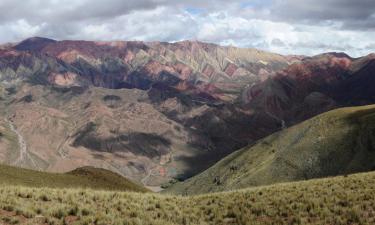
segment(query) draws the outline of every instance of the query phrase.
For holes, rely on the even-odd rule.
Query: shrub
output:
[[[63,209],[59,208],[60,209],[57,209],[52,212],[52,216],[58,219],[62,219],[65,215],[65,211]]]

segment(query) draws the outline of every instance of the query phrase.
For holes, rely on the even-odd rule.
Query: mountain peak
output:
[[[330,52],[322,54],[324,56],[332,56],[338,58],[346,58],[351,59],[352,57],[347,54],[343,52]]]
[[[52,39],[41,37],[32,37],[22,41],[14,47],[16,50],[23,51],[38,51],[42,49],[47,45],[55,42],[57,41]]]

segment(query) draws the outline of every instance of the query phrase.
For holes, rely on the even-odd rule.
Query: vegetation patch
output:
[[[33,101],[33,97],[30,93],[29,95],[26,95],[19,100],[18,102],[22,102],[29,103]]]
[[[103,100],[106,105],[111,108],[116,108],[120,106],[121,106],[121,99],[122,101],[121,97],[120,97],[116,95],[107,95],[103,97]]]

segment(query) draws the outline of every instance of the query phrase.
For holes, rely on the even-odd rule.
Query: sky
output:
[[[0,0],[0,43],[20,41],[29,37],[39,36],[62,40],[70,39],[75,40],[120,40],[165,41],[172,42],[184,40],[195,40],[239,47],[256,48],[283,54],[292,54],[313,55],[325,52],[345,52],[354,57],[366,55],[375,51],[375,0],[222,0]]]

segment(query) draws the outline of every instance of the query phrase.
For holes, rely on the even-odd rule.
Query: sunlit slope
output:
[[[284,130],[268,137],[258,142],[254,145],[243,149],[228,156],[204,172],[182,183],[178,183],[168,190],[173,193],[186,194],[195,194],[236,189],[255,186],[284,182],[339,175],[373,170],[375,166],[375,105],[359,107],[344,108],[327,112],[302,123]]]
[[[147,189],[144,188],[115,173],[106,170],[89,167],[80,168],[68,173],[64,174],[47,173],[13,167],[10,166],[0,165],[0,186],[14,185],[15,186],[41,187],[60,188],[86,188],[102,190],[132,191],[143,192],[147,192]]]

